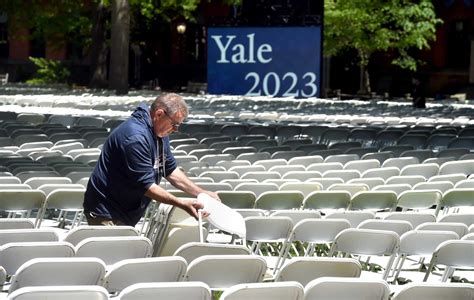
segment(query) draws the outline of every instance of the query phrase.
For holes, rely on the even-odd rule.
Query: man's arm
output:
[[[156,184],[152,184],[149,188],[145,193],[145,197],[146,196],[156,201],[167,204],[179,207],[195,218],[199,218],[198,217],[197,209],[198,210],[203,208],[203,204],[196,201],[191,201],[178,198],[174,196]]]
[[[198,186],[187,177],[185,173],[178,168],[176,168],[170,175],[165,178],[175,187],[193,196],[197,196],[200,193],[205,193],[216,199],[220,199],[216,193],[209,191],[203,189]]]

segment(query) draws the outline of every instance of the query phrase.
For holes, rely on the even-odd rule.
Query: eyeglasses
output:
[[[163,111],[170,121],[171,126],[176,130],[183,124],[179,122],[174,122],[173,120],[166,110],[163,110]]]

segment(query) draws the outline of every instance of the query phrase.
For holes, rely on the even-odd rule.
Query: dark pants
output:
[[[90,213],[85,213],[88,224],[89,225],[99,225],[108,226],[127,225],[119,220],[114,219],[110,219],[98,216],[91,215]]]

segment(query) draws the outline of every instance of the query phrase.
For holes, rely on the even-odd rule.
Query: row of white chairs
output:
[[[315,281],[305,287],[293,282],[265,283],[240,284],[233,286],[225,291],[219,299],[224,300],[266,299],[281,300],[293,299],[298,300],[345,299],[362,300],[388,300],[390,293],[385,283],[377,280],[368,280],[341,278],[322,278]],[[123,290],[115,299],[120,300],[134,300],[165,299],[186,300],[190,299],[203,300],[212,300],[211,289],[203,282],[178,282],[176,283],[140,283],[132,285]],[[442,300],[446,299],[459,300],[473,299],[474,295],[474,287],[466,283],[413,283],[406,285],[390,299],[397,300],[408,300],[413,299],[428,300]],[[42,298],[79,300],[83,299],[106,300],[111,299],[104,287],[94,286],[66,286],[53,286],[27,287],[20,289],[9,295],[8,300],[26,300]]]

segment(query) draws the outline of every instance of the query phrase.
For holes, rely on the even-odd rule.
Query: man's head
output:
[[[173,132],[177,131],[179,127],[187,116],[188,114],[188,108],[185,102],[182,97],[176,94],[171,93],[169,94],[164,94],[157,97],[154,101],[151,106],[150,113],[154,132],[156,136],[161,137],[167,136]]]

